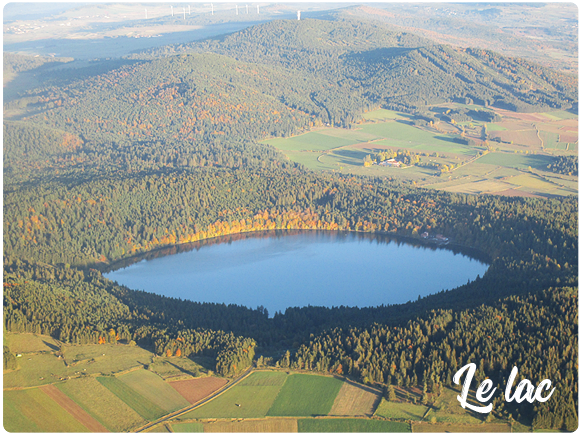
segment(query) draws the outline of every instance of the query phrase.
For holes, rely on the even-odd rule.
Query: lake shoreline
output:
[[[254,237],[258,237],[262,234],[269,235],[291,235],[306,232],[314,232],[356,234],[372,236],[381,236],[420,246],[438,249],[444,249],[451,250],[456,253],[461,253],[486,264],[490,266],[493,261],[490,255],[473,247],[451,241],[445,245],[436,244],[423,238],[397,234],[393,232],[368,232],[352,230],[297,229],[275,229],[271,230],[265,230],[247,231],[211,237],[193,242],[186,242],[163,246],[127,257],[116,260],[111,263],[97,263],[84,268],[96,270],[103,274],[113,272],[130,266],[144,260],[149,260],[190,251],[194,249],[221,243],[229,243]],[[235,239],[227,241],[219,241],[226,238]]]

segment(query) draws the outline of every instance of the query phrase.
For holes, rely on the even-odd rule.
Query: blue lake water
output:
[[[386,237],[334,232],[307,231],[293,234],[276,233],[245,236],[244,240],[225,242],[217,239],[212,243],[196,247],[189,251],[138,262],[127,267],[105,274],[106,277],[130,288],[193,301],[235,304],[254,308],[264,305],[272,316],[276,310],[283,312],[287,307],[318,306],[354,306],[363,307],[402,303],[446,289],[454,288],[483,275],[489,266],[485,263],[451,250],[406,243]]]

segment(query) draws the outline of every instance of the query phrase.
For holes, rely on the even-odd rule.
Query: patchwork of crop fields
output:
[[[42,376],[28,378],[29,388],[23,389],[5,386],[4,395],[4,428],[12,432],[122,432],[133,431],[174,411],[186,408],[226,385],[228,380],[214,377],[191,378],[168,382],[154,372],[139,366],[138,359],[153,357],[150,353],[140,348],[122,345],[65,346],[46,337],[33,334],[7,334],[5,339],[23,353],[17,370],[6,372],[4,376],[14,382],[14,374],[21,372],[19,376]],[[194,409],[150,428],[147,432],[365,432],[410,432],[410,420],[415,431],[445,431],[451,429],[465,431],[510,431],[510,425],[500,421],[486,424],[460,407],[455,398],[457,391],[446,388],[432,408],[410,403],[409,395],[418,395],[413,391],[396,393],[406,401],[385,402],[379,390],[336,377],[275,370],[255,371],[238,383]],[[127,369],[115,375],[104,376],[91,371],[99,359],[110,355],[120,356],[115,367]],[[170,361],[176,370],[170,377],[188,376],[190,368],[197,369],[202,366],[182,358],[174,358]],[[44,380],[42,374],[65,367],[66,371]],[[154,364],[165,366],[169,361],[164,358],[156,358]],[[62,349],[69,367],[55,354]],[[554,175],[555,183],[562,180]],[[46,366],[34,365],[44,361]]]
[[[38,386],[53,383],[66,378],[77,376],[82,372],[86,375],[93,374],[113,374],[141,366],[152,361],[153,353],[136,346],[116,345],[111,344],[63,346],[64,358],[58,358],[54,353],[55,349],[51,348],[52,339],[42,337],[35,341],[31,333],[29,338],[19,339],[27,342],[26,346],[36,346],[36,349],[26,353],[25,357],[19,358],[20,369],[4,374],[4,388],[25,387]],[[7,339],[14,340],[12,336],[18,334],[9,334]]]
[[[179,417],[182,420],[197,418],[256,418],[265,417],[276,398],[282,387],[282,384],[287,375],[282,372],[278,374],[282,376],[282,383],[273,376],[271,379],[273,383],[262,385],[252,385],[258,380],[265,382],[267,378],[264,374],[265,372],[258,372],[253,374],[239,384],[233,387],[214,399],[200,407],[193,410]]]
[[[57,388],[69,397],[109,430],[115,432],[125,431],[131,428],[140,426],[145,424],[146,422],[140,415],[114,394],[100,383],[93,377],[72,379],[68,381],[57,385]]]
[[[477,194],[499,194],[513,196],[539,196],[543,197],[577,195],[577,176],[555,186],[546,180],[555,174],[546,168],[557,155],[578,155],[578,120],[575,114],[565,111],[557,111],[546,113],[520,113],[494,109],[503,119],[488,123],[477,120],[454,123],[439,121],[433,126],[420,127],[413,124],[414,115],[382,109],[363,114],[364,121],[351,129],[329,128],[318,128],[314,131],[288,138],[269,139],[264,141],[284,152],[289,159],[313,170],[324,170],[359,175],[387,176],[414,183],[419,186],[448,191]],[[368,155],[375,156],[379,151],[400,149],[420,154],[422,166],[418,165],[401,168],[387,167],[375,165],[363,167],[363,159]],[[481,110],[481,106],[454,104],[443,104],[443,109],[466,108]],[[482,156],[477,154],[487,150],[480,134],[485,124],[487,129],[489,152]],[[529,177],[516,177],[523,174],[528,176],[530,167],[542,182],[530,182]],[[465,139],[472,139],[473,145],[460,144],[460,133],[463,128]],[[516,170],[512,174],[499,176],[499,172],[506,169]],[[437,166],[452,168],[449,172],[438,173]]]
[[[116,377],[111,376],[109,377],[98,377],[97,380],[99,382],[147,421],[153,421],[166,414],[166,412],[160,407],[151,401],[135,391]]]
[[[107,432],[106,428],[84,410],[81,407],[53,385],[49,385],[41,388],[41,390],[51,398],[67,412],[83,425],[91,432]]]
[[[4,391],[4,428],[10,432],[87,432],[90,430],[71,415],[41,389],[32,389],[8,391]]]
[[[450,425],[461,426],[464,431],[482,428],[481,421],[467,414],[459,405],[446,409],[446,400],[457,393],[446,389],[443,400],[428,412],[426,406],[400,402],[386,402],[378,390],[333,377],[280,371],[258,371],[207,403],[174,419],[150,428],[147,432],[342,432],[411,432],[409,420],[421,421],[424,413],[437,421],[433,431],[442,430]],[[156,374],[140,369],[119,376],[87,377],[72,379],[62,383],[24,390],[4,391],[4,413],[9,423],[6,429],[14,431],[43,431],[82,432],[131,431],[172,411],[187,406],[188,402]],[[491,425],[498,431],[509,429],[509,425],[501,423]],[[369,419],[373,414],[390,420]],[[419,430],[432,427],[421,423]],[[379,399],[380,404],[374,413]]]

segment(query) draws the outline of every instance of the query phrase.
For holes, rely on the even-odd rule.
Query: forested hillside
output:
[[[450,101],[472,102],[520,111],[568,108],[577,103],[577,79],[522,61],[475,49],[457,50],[364,21],[301,20],[271,22],[216,39],[153,50],[124,59],[96,62],[87,68],[45,72],[42,86],[26,92],[4,105],[19,113],[4,121],[4,323],[7,331],[44,333],[68,343],[135,343],[167,356],[207,355],[214,358],[217,373],[233,377],[251,365],[255,355],[267,350],[273,365],[342,374],[382,387],[392,384],[424,388],[425,394],[437,395],[459,366],[471,361],[479,365],[478,379],[493,376],[502,384],[514,364],[522,368],[522,375],[550,377],[558,393],[546,405],[497,408],[497,415],[508,415],[539,428],[573,428],[577,423],[577,337],[578,219],[576,198],[519,198],[457,194],[417,188],[387,177],[366,177],[310,172],[257,141],[270,136],[283,137],[327,123],[350,128],[368,108],[396,107],[404,111],[419,111],[427,104]],[[359,231],[417,239],[423,231],[450,235],[457,249],[474,249],[491,264],[486,275],[461,287],[399,306],[288,309],[270,319],[261,309],[178,300],[129,289],[110,282],[100,273],[120,261],[161,248],[240,233],[293,230]],[[577,160],[562,159],[549,168],[559,172],[577,171]],[[30,59],[11,58],[11,71],[23,71],[38,64]]]
[[[352,93],[369,102],[414,107],[445,101],[470,100],[518,111],[532,111],[542,107],[569,107],[577,98],[577,79],[519,59],[510,59],[493,52],[474,49],[458,49],[436,44],[410,34],[391,30],[386,26],[355,20],[330,21],[314,20],[278,21],[256,26],[220,39],[156,50],[151,53],[159,54],[188,51],[213,52],[226,55],[242,61],[283,66],[290,69],[327,77],[341,89],[342,99]],[[336,88],[331,85],[329,90],[320,91],[321,101],[328,101],[330,106],[337,102],[333,95]],[[332,122],[345,126],[354,119],[339,112],[332,115]]]

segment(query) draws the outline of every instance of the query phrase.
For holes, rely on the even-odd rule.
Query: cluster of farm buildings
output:
[[[402,163],[393,158],[391,159],[390,159],[380,162],[379,165],[393,167],[401,167]]]

